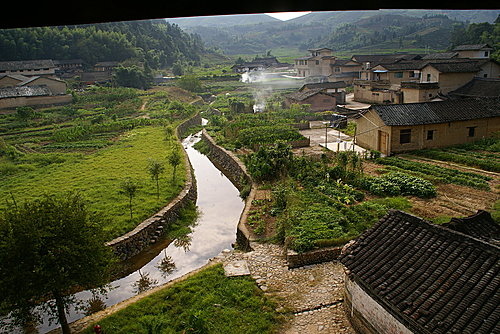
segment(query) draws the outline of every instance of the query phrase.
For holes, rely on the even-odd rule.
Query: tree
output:
[[[159,179],[160,175],[164,172],[164,166],[159,162],[155,160],[150,160],[148,164],[148,171],[153,181],[156,181],[157,191],[157,199],[159,199]]]
[[[152,79],[151,78],[151,74],[146,70],[141,68],[136,65],[133,65],[128,67],[120,66],[114,69],[114,73],[113,74],[114,80],[119,86],[136,88],[141,89],[146,89],[150,87]]]
[[[184,73],[184,71],[182,67],[181,63],[177,62],[176,61],[172,67],[172,73],[177,76],[182,76]]]
[[[104,244],[105,240],[97,216],[88,211],[86,201],[75,192],[62,196],[45,196],[39,199],[6,209],[0,216],[0,295],[11,312],[15,325],[26,327],[41,320],[40,310],[34,308],[42,301],[53,299],[56,303],[50,303],[49,312],[57,317],[64,333],[71,333],[66,317],[65,310],[72,301],[71,293],[75,288],[92,289],[107,283],[112,257],[111,249]]]
[[[131,179],[127,178],[120,186],[120,190],[119,193],[127,196],[129,199],[130,218],[132,221],[133,217],[133,210],[132,201],[136,194],[139,187],[139,185]]]
[[[177,86],[183,89],[193,92],[198,93],[203,91],[203,88],[200,79],[199,79],[194,75],[189,74],[191,75],[185,75],[180,78],[177,82]]]
[[[286,176],[293,159],[293,154],[291,150],[291,146],[284,141],[280,140],[269,146],[261,146],[256,152],[246,156],[246,163],[249,172],[254,179],[258,181],[273,180]]]
[[[176,175],[176,169],[179,164],[180,166],[182,156],[181,156],[180,152],[176,149],[174,149],[167,158],[167,159],[169,163],[173,168],[172,182],[173,180],[174,182]]]

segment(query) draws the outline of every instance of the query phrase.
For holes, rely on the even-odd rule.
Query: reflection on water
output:
[[[127,276],[110,283],[108,292],[104,294],[98,294],[94,291],[83,291],[76,294],[76,299],[88,307],[70,307],[68,318],[69,323],[81,318],[91,310],[113,305],[160,284],[168,282],[200,267],[207,263],[209,259],[215,257],[224,249],[230,249],[236,238],[236,229],[239,218],[244,206],[244,202],[239,196],[239,192],[234,186],[210,161],[206,156],[200,153],[192,147],[200,138],[200,133],[185,139],[183,143],[193,168],[197,184],[197,207],[200,214],[192,233],[185,238],[174,241],[151,261],[138,270]],[[47,321],[38,328],[42,334],[59,326],[55,324],[50,325]]]

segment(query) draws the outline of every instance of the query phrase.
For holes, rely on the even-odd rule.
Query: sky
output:
[[[310,13],[310,11],[307,11],[303,12],[283,12],[269,13],[265,13],[268,15],[281,20],[284,21],[304,15]]]

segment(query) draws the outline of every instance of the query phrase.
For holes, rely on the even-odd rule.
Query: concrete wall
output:
[[[23,81],[18,79],[16,79],[8,76],[4,76],[6,77],[0,78],[0,88],[11,87],[16,86]]]
[[[196,201],[197,194],[196,181],[187,155],[183,149],[184,164],[186,169],[186,179],[184,187],[179,195],[154,215],[141,223],[131,231],[113,240],[106,243],[107,246],[112,247],[115,253],[120,259],[124,260],[136,255],[145,249],[151,244],[155,242],[158,238],[169,225],[176,220],[179,215],[180,210],[190,202]],[[201,124],[201,119],[199,114],[178,126],[177,131],[178,137],[182,136],[185,130],[194,125]]]
[[[376,113],[372,111],[369,111],[356,120],[357,130],[356,140],[356,144],[364,148],[374,150],[380,151],[384,154],[388,154],[389,150],[385,151],[379,142],[380,137],[379,133],[382,132],[389,136],[388,140],[390,140],[391,129],[383,123]],[[387,150],[389,147],[387,144]]]
[[[66,82],[60,80],[42,77],[40,77],[26,84],[28,86],[39,86],[43,85],[48,87],[54,96],[55,95],[66,94],[67,87]]]
[[[383,307],[379,304],[355,282],[351,278],[346,275],[345,279],[344,304],[345,310],[351,324],[359,334],[411,334],[414,333],[401,323],[390,313]]]
[[[437,96],[439,90],[439,86],[431,84],[426,86],[425,88],[425,84],[420,83],[413,85],[407,85],[403,84],[401,88],[403,99],[403,103],[408,103],[429,102],[433,98]]]
[[[439,91],[444,94],[454,90],[464,85],[473,79],[476,74],[472,72],[468,73],[442,73],[437,70],[431,66],[426,66],[422,71],[421,78],[421,82],[439,82]],[[428,76],[430,73],[430,80],[428,80]]]
[[[500,65],[497,64],[492,61],[489,62],[481,66],[481,71],[476,74],[477,77],[486,78],[500,78]]]
[[[358,102],[368,103],[373,104],[383,104],[388,102],[391,103],[401,103],[400,99],[400,95],[396,89],[386,80],[382,81],[360,80],[354,82],[354,100]]]

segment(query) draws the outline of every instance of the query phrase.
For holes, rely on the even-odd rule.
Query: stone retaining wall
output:
[[[217,145],[214,139],[209,135],[205,129],[202,130],[202,140],[208,145],[209,151],[207,155],[212,162],[222,171],[239,190],[242,190],[246,185],[250,185],[252,182],[251,176],[247,173],[246,167],[234,153],[223,148]]]
[[[153,243],[163,234],[163,230],[178,218],[180,210],[190,202],[196,201],[197,195],[196,182],[191,165],[186,153],[183,149],[184,163],[186,170],[186,178],[185,185],[179,195],[153,216],[145,220],[137,226],[131,231],[113,240],[106,243],[106,245],[112,247],[116,255],[122,260],[127,259],[139,253]],[[180,137],[184,134],[186,130],[192,126],[201,124],[201,116],[198,114],[177,126],[177,136]]]
[[[294,268],[301,267],[307,265],[315,264],[324,262],[337,260],[341,253],[342,247],[329,247],[302,253],[298,253],[292,250],[288,249],[286,256],[287,256],[288,268]]]

